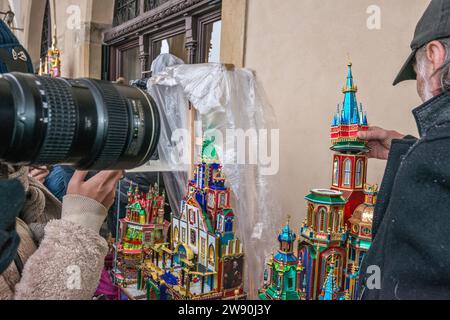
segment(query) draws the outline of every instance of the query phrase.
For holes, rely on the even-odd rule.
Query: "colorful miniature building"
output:
[[[333,159],[332,189],[314,189],[305,199],[307,203],[307,212],[305,220],[300,229],[297,256],[290,250],[295,241],[295,236],[290,229],[289,225],[285,227],[279,237],[280,245],[279,253],[270,260],[264,275],[264,288],[260,290],[260,298],[265,300],[272,299],[332,300],[357,300],[360,292],[359,284],[360,266],[371,245],[373,212],[377,198],[378,187],[366,185],[367,169],[367,142],[359,140],[357,135],[359,131],[368,130],[367,116],[360,105],[359,109],[356,97],[357,88],[353,83],[352,66],[351,62],[348,66],[347,83],[343,91],[345,96],[342,108],[338,105],[338,111],[334,116],[331,131],[332,150],[336,152]]]
[[[345,286],[349,293],[351,300],[357,300],[360,294],[358,285],[359,273],[362,262],[371,246],[372,240],[372,235],[373,215],[378,193],[378,186],[373,186],[367,185],[365,191],[365,202],[357,207],[352,217],[349,221],[350,225],[349,232],[349,239],[347,245],[347,258],[348,256],[346,275],[346,282]]]
[[[278,238],[280,245],[278,252],[270,260],[265,271],[264,288],[259,291],[259,297],[263,300],[300,300],[299,281],[299,274],[302,272],[303,268],[299,260],[294,253],[294,247],[296,240],[296,236],[290,227],[289,221],[281,232]]]
[[[343,90],[344,96],[344,101],[342,106],[338,105],[337,112],[334,116],[331,128],[331,137],[332,145],[331,149],[336,152],[333,158],[333,166],[332,189],[342,192],[344,197],[347,201],[344,212],[345,214],[345,223],[347,223],[357,206],[361,204],[364,200],[364,187],[366,183],[367,175],[367,158],[366,154],[368,150],[367,142],[358,139],[358,132],[368,130],[368,125],[367,116],[363,109],[362,103],[358,108],[357,94],[358,88],[354,83],[352,71],[352,64],[348,63],[348,70],[347,83]]]
[[[301,260],[304,267],[301,276],[303,288],[306,300],[316,300],[319,298],[332,265],[336,282],[342,287],[345,279],[344,268],[346,264],[346,252],[347,230],[344,223],[344,208],[347,202],[342,196],[341,192],[333,190],[312,190],[311,194],[306,197],[307,203],[307,217],[300,230],[299,247],[298,255]]]
[[[314,190],[305,198],[307,202],[307,216],[301,228],[298,243],[298,256],[303,268],[299,281],[301,286],[300,291],[306,300],[334,300],[357,299],[359,295],[359,270],[362,261],[371,245],[373,209],[376,203],[377,187],[366,185],[367,173],[367,142],[359,140],[357,136],[359,131],[368,130],[367,116],[362,107],[358,107],[356,96],[357,88],[353,83],[352,66],[351,62],[348,66],[347,83],[343,91],[345,97],[342,107],[338,106],[338,111],[334,116],[331,131],[332,150],[336,152],[333,158],[333,173],[331,190]]]
[[[137,272],[138,268],[143,261],[146,250],[155,245],[164,241],[164,217],[165,195],[164,190],[161,195],[157,183],[147,194],[140,192],[138,187],[134,188],[131,183],[128,193],[128,201],[126,217],[120,220],[119,238],[122,240],[117,247],[119,272],[115,275],[118,282],[127,285],[137,282]]]
[[[181,213],[179,217],[173,215],[171,227],[172,235],[170,243],[153,245],[150,249],[150,253],[141,268],[139,278],[139,289],[146,288],[148,299],[199,300],[242,299],[246,297],[243,287],[244,257],[243,248],[240,240],[236,238],[234,230],[236,218],[230,204],[231,190],[225,186],[225,179],[221,165],[217,163],[216,157],[212,155],[217,153],[209,151],[209,155],[205,155],[206,150],[213,150],[210,142],[205,142],[203,150],[203,162],[195,167],[193,180],[189,182],[188,193],[181,203]]]

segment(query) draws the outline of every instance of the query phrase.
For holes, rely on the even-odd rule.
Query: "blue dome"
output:
[[[281,233],[278,238],[278,239],[280,242],[284,242],[293,243],[296,239],[296,234],[294,234],[288,223],[283,229]]]

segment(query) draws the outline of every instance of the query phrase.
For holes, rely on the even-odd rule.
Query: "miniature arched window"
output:
[[[291,243],[290,243],[283,241],[281,243],[281,248],[280,248],[282,252],[286,252],[286,253],[291,251]]]
[[[196,230],[191,230],[190,238],[191,242],[191,245],[196,246],[197,244],[197,235],[195,231]]]
[[[334,210],[333,208],[333,218],[332,216],[333,222],[333,226],[332,228],[333,232],[337,232],[339,227],[339,210],[335,208]]]
[[[181,264],[183,259],[186,259],[187,257],[187,252],[186,248],[182,245],[183,246],[179,246],[175,256],[175,262],[179,264]]]
[[[189,217],[190,223],[191,225],[195,225],[196,221],[196,212],[194,210],[190,209],[189,212]]]
[[[326,230],[327,222],[327,211],[325,208],[321,208],[318,213],[317,217],[317,221],[318,231],[320,232],[324,232],[328,230]]]
[[[371,234],[371,228],[367,227],[364,227],[362,230],[362,234],[365,236],[370,236]]]
[[[350,187],[351,184],[352,168],[351,160],[350,159],[346,159],[344,163],[344,186],[349,187]]]
[[[276,269],[276,267],[273,263],[272,278],[272,283],[276,288],[278,285],[278,280],[279,278],[278,273]]]
[[[333,260],[334,260],[334,268],[336,280],[337,283],[340,283],[342,278],[342,267],[341,269],[342,261],[343,260],[341,254],[340,254],[336,252],[333,256],[333,254],[327,256],[326,259],[324,256],[325,261],[323,261],[322,274],[322,282],[321,286],[323,286],[323,282],[325,281],[327,277],[330,272]]]
[[[364,172],[363,163],[363,159],[362,161],[361,159],[357,161],[356,167],[356,171],[355,186],[357,187],[361,187],[362,185]]]
[[[201,238],[201,261],[206,261],[206,257],[207,253],[206,248],[206,239],[202,237]]]
[[[287,282],[288,290],[291,291],[295,290],[295,271],[291,270],[291,271],[288,275]]]
[[[333,184],[334,186],[338,186],[339,184],[339,178],[340,174],[339,165],[339,160],[336,158],[334,162],[333,171]]]
[[[327,230],[333,231],[333,224],[335,219],[335,215],[337,215],[337,213],[334,209],[330,209],[330,213],[328,219],[328,223],[326,231],[329,231]]]
[[[233,230],[233,219],[230,217],[229,216],[226,220],[225,227],[225,232],[232,232]]]
[[[355,261],[356,257],[356,252],[354,248],[355,247],[350,247],[350,259],[351,261]]]
[[[313,272],[307,273],[308,270],[311,270],[312,266],[311,252],[310,251],[307,247],[304,247],[299,250],[299,257],[304,267],[304,268],[301,272],[299,279],[299,288],[303,289],[308,296],[309,291],[310,292],[313,275]]]
[[[309,205],[308,208],[308,218],[307,222],[308,226],[312,227],[313,225],[313,219],[314,207],[313,205]]]
[[[176,244],[179,240],[179,231],[178,227],[175,227],[174,229],[173,240]]]
[[[334,232],[338,232],[339,231],[340,223],[340,217],[341,213],[340,213],[339,209],[335,209],[334,211],[333,222],[333,228]]]
[[[213,245],[210,245],[209,250],[209,263],[211,266],[215,266],[215,250]]]
[[[224,193],[223,193],[219,195],[219,208],[225,208],[227,203],[227,195]]]

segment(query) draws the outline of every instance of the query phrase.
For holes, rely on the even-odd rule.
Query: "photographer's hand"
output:
[[[86,181],[85,180],[88,174],[86,171],[76,171],[69,184],[67,195],[76,195],[83,196],[95,200],[104,205],[108,210],[113,205],[115,197],[117,184],[123,175],[123,171],[103,171]]]
[[[123,175],[123,171],[103,171],[86,181],[85,180],[89,172],[77,171],[72,178],[69,184],[67,195],[63,200],[62,219],[70,221],[89,228],[99,233],[101,226],[106,218],[108,210],[113,204],[115,199],[117,184]]]
[[[45,167],[34,168],[30,168],[29,171],[29,176],[33,178],[43,184],[45,181],[50,172],[48,168],[44,166]]]

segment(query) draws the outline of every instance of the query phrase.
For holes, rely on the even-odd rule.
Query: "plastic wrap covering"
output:
[[[252,72],[245,69],[232,69],[220,64],[204,64],[202,65],[180,65],[170,68],[150,81],[154,87],[149,90],[155,94],[155,85],[158,90],[157,98],[165,104],[162,109],[169,112],[166,116],[169,128],[177,128],[179,119],[176,111],[184,107],[188,100],[198,111],[201,122],[202,135],[197,137],[214,141],[220,162],[223,164],[226,179],[234,194],[233,205],[237,218],[237,234],[243,243],[246,259],[246,288],[250,298],[256,298],[258,288],[262,285],[264,274],[265,263],[273,251],[276,244],[277,232],[284,222],[280,204],[278,166],[279,160],[278,153],[279,133],[275,116]],[[244,135],[244,149],[235,138],[239,132]],[[161,145],[162,150],[168,146]]]
[[[187,116],[188,114],[188,102],[183,92],[183,88],[175,83],[164,71],[168,67],[185,63],[182,60],[170,54],[162,54],[153,61],[151,69],[153,76],[149,81],[147,85],[148,91],[157,104],[161,115],[161,134],[158,149],[160,168],[161,169],[168,198],[173,213],[180,215],[180,201],[187,192],[188,176],[188,171],[189,167],[185,158],[187,158],[178,147],[177,141],[173,140],[175,132],[180,129],[188,130]]]

